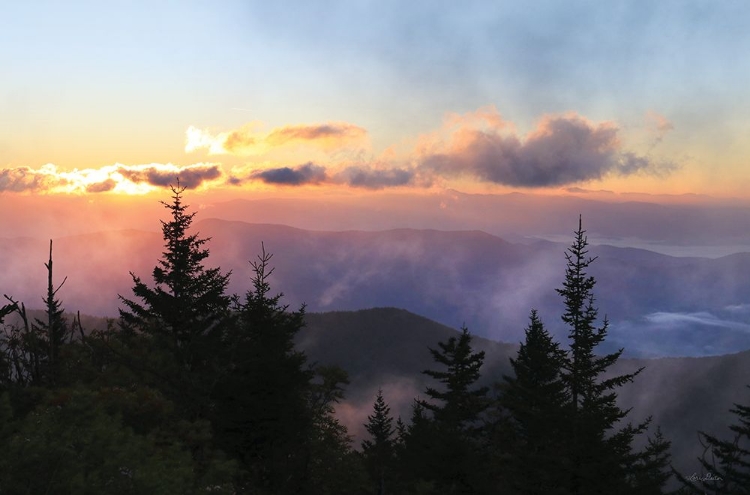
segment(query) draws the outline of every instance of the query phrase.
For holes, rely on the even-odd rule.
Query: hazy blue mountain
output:
[[[481,231],[453,231],[402,229],[382,231],[312,231],[283,226],[208,219],[196,223],[201,235],[211,237],[209,265],[232,271],[231,292],[245,293],[251,273],[248,263],[261,251],[261,242],[274,256],[273,289],[286,293],[285,301],[295,307],[306,302],[310,311],[353,310],[377,306],[400,307],[455,328],[465,323],[474,334],[506,342],[520,342],[530,308],[536,308],[551,332],[563,338],[561,299],[555,292],[563,280],[567,242],[536,241],[528,243],[510,242]],[[743,275],[750,272],[750,254],[744,253],[717,258],[675,257],[638,249],[593,245],[591,255],[600,257],[591,267],[598,281],[595,291],[602,318],[606,313],[611,323],[610,347],[623,347],[632,356],[664,356],[725,354],[750,348],[750,279]],[[116,315],[118,305],[117,294],[129,295],[132,285],[129,270],[147,281],[162,249],[160,234],[130,230],[81,235],[54,240],[55,280],[70,277],[59,294],[67,310],[103,315]],[[45,239],[0,239],[0,259],[5,261],[0,277],[0,291],[26,302],[29,307],[40,305],[46,282],[44,265],[50,247]]]

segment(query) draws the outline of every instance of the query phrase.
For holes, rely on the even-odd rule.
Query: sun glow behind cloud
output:
[[[22,193],[51,194],[116,193],[140,196],[178,182],[190,189],[198,188],[209,182],[220,179],[223,175],[218,165],[202,163],[185,166],[179,166],[172,164],[154,164],[131,165],[116,164],[104,166],[98,169],[91,168],[68,171],[59,170],[56,165],[49,163],[37,169],[26,167],[9,168],[0,170],[0,192],[7,191]]]

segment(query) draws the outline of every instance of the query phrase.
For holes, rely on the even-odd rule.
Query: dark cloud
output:
[[[108,179],[99,183],[95,183],[89,184],[86,188],[86,192],[90,193],[94,193],[107,192],[113,190],[116,186],[116,182],[112,179]]]
[[[45,191],[53,187],[65,185],[70,182],[66,179],[56,176],[54,172],[46,173],[42,170],[34,170],[27,167],[0,169],[0,192],[8,191],[11,192],[30,192]]]
[[[374,169],[364,166],[350,166],[337,175],[337,180],[345,183],[353,187],[358,187],[372,189],[380,189],[388,187],[404,186],[412,184],[415,178],[415,171],[403,168],[387,169]]]
[[[514,186],[531,187],[561,186],[599,179],[612,172],[626,175],[644,171],[652,172],[664,169],[646,158],[630,153],[621,153],[619,149],[618,128],[610,124],[595,125],[580,117],[574,115],[545,118],[538,127],[523,143],[515,135],[504,135],[494,130],[484,130],[469,128],[462,129],[454,135],[454,141],[449,151],[424,156],[420,167],[431,172],[449,176],[469,175],[483,181]]]
[[[141,183],[145,182],[154,186],[167,186],[175,184],[179,180],[179,184],[189,189],[193,189],[199,186],[205,181],[213,180],[221,177],[221,171],[217,165],[202,165],[198,166],[186,167],[179,170],[166,170],[155,167],[132,169],[126,167],[122,167],[117,171],[124,177],[134,183]]]
[[[380,189],[414,184],[416,175],[413,170],[404,168],[382,169],[374,169],[364,165],[351,166],[332,176],[328,174],[325,167],[309,163],[294,167],[282,167],[257,171],[250,174],[249,180],[259,180],[268,184],[295,186],[306,184],[318,184],[325,183],[344,184],[353,187],[372,189]],[[231,176],[227,182],[233,185],[240,185],[243,181],[235,176]]]
[[[293,168],[289,167],[284,167],[258,171],[251,174],[250,179],[260,180],[269,184],[289,185],[296,186],[306,184],[317,184],[326,181],[327,177],[325,168],[311,163],[307,163]]]

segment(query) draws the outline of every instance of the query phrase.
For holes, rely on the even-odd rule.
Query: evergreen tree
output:
[[[481,493],[487,477],[484,468],[486,457],[482,451],[484,440],[480,433],[483,426],[483,412],[490,406],[487,397],[489,389],[485,387],[476,387],[484,357],[484,352],[473,353],[470,334],[465,326],[458,337],[451,337],[445,342],[438,342],[439,349],[430,349],[433,359],[444,369],[423,371],[442,385],[441,389],[427,387],[425,394],[435,402],[421,401],[422,407],[432,415],[431,421],[435,436],[426,460],[431,466],[433,480],[440,493]]]
[[[209,396],[223,364],[219,360],[226,327],[231,322],[230,311],[233,299],[225,293],[230,274],[222,274],[219,268],[206,269],[203,264],[210,252],[204,246],[208,240],[189,233],[195,213],[188,213],[188,206],[183,203],[185,187],[181,187],[178,180],[177,187],[172,186],[172,203],[161,202],[171,214],[171,220],[161,222],[165,249],[152,274],[154,287],[150,287],[131,271],[135,299],[119,298],[125,307],[120,309],[120,337],[129,353],[118,357],[126,364],[185,408],[188,415],[194,418],[205,417],[210,406]]]
[[[222,321],[227,317],[233,300],[226,292],[230,274],[222,274],[219,268],[206,269],[203,264],[210,252],[204,245],[211,239],[188,233],[196,212],[189,213],[182,197],[186,187],[179,186],[179,179],[176,187],[172,186],[172,203],[161,202],[171,213],[170,221],[161,221],[165,249],[152,274],[155,286],[151,288],[137,276],[131,272],[134,284],[133,293],[137,300],[120,297],[126,308],[120,310],[121,323],[128,330],[138,330],[165,337],[181,366],[190,371],[198,371],[205,353],[201,352],[207,342],[206,337],[219,334]]]
[[[633,373],[605,378],[605,373],[616,363],[623,350],[597,357],[596,350],[607,336],[608,322],[605,317],[602,326],[596,326],[598,311],[594,305],[593,289],[596,282],[593,276],[587,274],[588,267],[595,259],[588,256],[588,242],[579,217],[579,226],[572,244],[566,253],[567,266],[563,287],[557,290],[564,300],[565,310],[562,319],[569,329],[570,350],[563,366],[561,375],[569,394],[567,418],[569,419],[565,453],[570,463],[570,475],[567,485],[570,493],[581,494],[616,493],[629,490],[627,475],[637,457],[632,451],[632,442],[635,436],[646,430],[648,422],[635,426],[629,424],[618,430],[618,425],[629,412],[617,406],[617,388],[633,380],[640,370]]]
[[[254,274],[252,281],[253,289],[247,292],[244,300],[238,307],[236,324],[228,330],[226,340],[227,347],[226,368],[216,386],[214,397],[217,440],[224,450],[240,460],[250,477],[250,483],[276,493],[295,493],[300,489],[306,456],[306,447],[312,426],[309,398],[314,372],[306,366],[306,355],[295,349],[294,338],[304,325],[304,306],[299,311],[289,312],[287,306],[279,304],[283,294],[271,295],[269,279],[274,270],[269,266],[272,256],[263,249],[257,261],[251,262]]]
[[[396,431],[393,425],[393,419],[390,414],[390,408],[383,399],[382,389],[379,389],[373,408],[373,414],[368,416],[368,422],[364,425],[371,439],[362,441],[362,451],[370,476],[376,487],[375,491],[376,495],[386,495],[386,480],[392,476],[391,470],[394,462],[395,448],[395,439]]]
[[[343,369],[337,366],[318,366],[315,371],[316,377],[310,392],[309,401],[313,426],[306,451],[307,461],[303,474],[305,483],[295,492],[304,495],[347,495],[365,491],[367,484],[367,475],[363,467],[360,456],[352,449],[351,440],[346,428],[335,416],[335,407],[344,397],[344,387],[349,384],[348,375]]]
[[[660,428],[657,428],[654,436],[649,438],[646,448],[640,453],[637,461],[630,474],[631,483],[635,489],[631,492],[635,495],[659,495],[663,493],[670,478],[672,477],[671,458],[669,451],[672,443],[664,437]]]
[[[439,469],[433,448],[437,436],[437,432],[434,424],[427,415],[421,399],[415,399],[412,405],[410,422],[406,426],[402,421],[402,427],[399,431],[400,444],[399,461],[397,469],[398,477],[403,485],[405,493],[426,494],[435,492],[436,488],[434,479],[436,470]]]
[[[445,368],[444,370],[426,370],[422,372],[443,384],[444,390],[439,390],[433,387],[427,387],[425,394],[439,403],[421,402],[425,409],[432,412],[434,420],[439,424],[456,431],[472,432],[478,427],[481,413],[488,407],[487,396],[489,389],[486,387],[472,388],[480,376],[480,371],[485,355],[484,351],[472,353],[471,341],[472,337],[467,328],[463,327],[459,337],[450,337],[447,342],[438,342],[439,349],[429,349],[436,363]]]
[[[707,494],[746,495],[750,494],[750,406],[735,403],[730,412],[736,416],[736,423],[729,427],[734,436],[729,441],[703,432],[698,433],[704,449],[704,455],[699,459],[704,472],[701,476],[686,478],[678,474],[678,479],[693,493]]]
[[[565,457],[561,456],[567,419],[569,395],[561,376],[561,371],[566,355],[545,328],[536,311],[531,310],[530,322],[525,332],[525,341],[521,344],[516,358],[510,360],[514,373],[513,377],[505,376],[499,402],[500,410],[498,421],[503,422],[502,410],[510,416],[509,432],[504,435],[505,442],[509,443],[504,450],[513,450],[500,461],[504,466],[504,475],[518,493],[546,495],[565,492],[564,480],[570,467]]]

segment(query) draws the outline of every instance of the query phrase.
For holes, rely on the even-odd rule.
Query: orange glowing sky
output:
[[[688,2],[633,5],[549,2],[533,13],[520,2],[467,2],[460,5],[328,2],[270,5],[266,2],[191,2],[159,5],[138,1],[114,7],[86,2],[2,5],[0,16],[12,21],[0,36],[8,76],[0,79],[0,195],[76,195],[88,197],[159,192],[178,177],[184,186],[226,198],[268,192],[284,195],[400,191],[533,192],[558,195],[578,191],[661,194],[696,194],[749,199],[750,99],[745,94],[750,82],[750,64],[736,56],[750,49],[750,35],[742,24],[750,10],[745,4]]]

